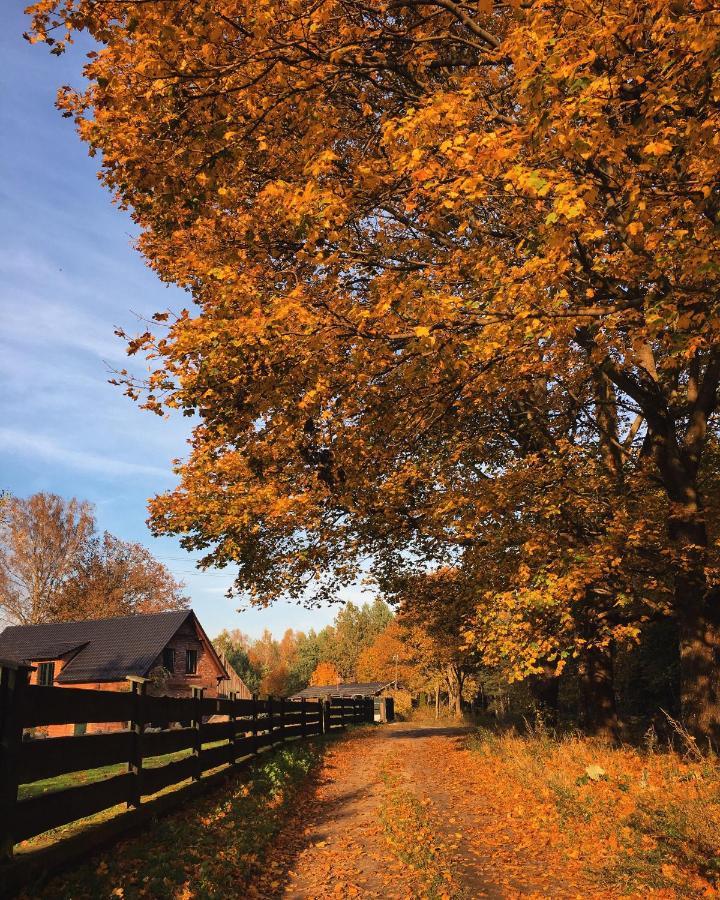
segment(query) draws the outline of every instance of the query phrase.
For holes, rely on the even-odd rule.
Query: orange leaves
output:
[[[337,685],[343,680],[336,667],[331,662],[320,662],[312,673],[310,680],[311,685],[316,686]]]
[[[661,156],[670,153],[674,146],[669,142],[665,140],[656,140],[648,143],[643,149],[643,153],[655,156]]]
[[[324,600],[364,573],[367,558],[382,577],[408,559],[431,569],[452,559],[474,589],[478,642],[517,674],[531,672],[550,654],[579,652],[581,599],[593,596],[587,627],[604,643],[611,627],[593,611],[620,603],[628,617],[661,608],[670,580],[661,551],[666,486],[684,466],[691,494],[705,443],[676,456],[665,472],[649,472],[653,441],[681,449],[688,435],[696,368],[713,373],[712,349],[720,342],[717,181],[720,123],[713,92],[720,23],[717,10],[687,3],[681,16],[666,2],[606,3],[525,4],[511,17],[503,4],[433,4],[412,8],[275,0],[233,6],[222,19],[210,0],[184,5],[136,4],[129,19],[113,20],[114,6],[83,0],[47,0],[34,7],[37,35],[84,28],[102,50],[90,61],[88,90],[65,91],[59,101],[99,159],[104,182],[136,216],[142,250],[159,277],[190,289],[199,312],[174,323],[160,342],[147,333],[129,344],[150,358],[149,409],[176,408],[200,419],[178,488],[152,503],[155,530],[180,533],[212,563],[238,565],[238,586],[263,603],[284,594],[306,600],[309,581]],[[620,566],[608,566],[635,520],[643,525]],[[623,622],[613,634],[624,640],[634,623]],[[129,394],[141,392],[127,375]]]

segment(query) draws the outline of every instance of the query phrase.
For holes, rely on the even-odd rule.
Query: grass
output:
[[[18,788],[18,798],[22,800],[42,795],[50,795],[68,788],[94,783],[127,771],[127,762],[75,772],[22,785]],[[67,823],[44,832],[17,845],[15,849],[16,854],[30,853],[72,836],[93,825],[97,825],[126,812],[127,806],[123,803],[106,809],[93,815]],[[143,759],[144,768],[156,768],[176,761],[192,754],[194,749],[190,748],[176,752]],[[189,778],[142,798],[144,802],[164,794],[170,793],[191,782]],[[220,745],[224,741],[216,741],[201,745],[204,750]],[[211,769],[204,772],[205,776],[216,770]]]
[[[119,763],[112,765],[70,773],[20,785],[18,791],[18,799],[22,800],[40,795],[96,782],[126,772],[128,768],[127,763]],[[193,749],[190,748],[176,752],[154,757],[144,758],[143,767],[148,769],[162,766],[192,755]],[[216,741],[211,743],[203,744],[203,749],[209,749],[226,742],[222,741]]]
[[[389,760],[379,774],[386,788],[379,809],[379,817],[389,852],[415,872],[419,879],[422,893],[417,895],[430,900],[460,900],[462,895],[453,883],[445,847],[439,838],[439,829],[430,812],[431,802],[419,798],[403,784],[397,774],[389,769]]]
[[[665,892],[663,896],[691,897],[716,896],[720,888],[720,766],[716,757],[702,757],[687,738],[680,750],[659,747],[651,741],[642,749],[626,746],[614,748],[576,734],[556,738],[542,728],[523,735],[513,730],[501,735],[482,728],[469,738],[468,746],[475,752],[496,811],[501,814],[520,805],[531,811],[527,818],[527,828],[537,833],[538,839],[548,839],[558,853],[579,862],[594,882],[618,895],[650,896],[654,892]]]
[[[297,793],[311,771],[318,765],[327,739],[318,738],[283,747],[257,760],[244,774],[211,795],[181,808],[175,813],[159,820],[137,837],[122,841],[96,858],[45,884],[28,886],[24,899],[70,897],[74,900],[113,898],[209,898],[243,897],[246,883],[262,859],[265,850],[282,825]]]

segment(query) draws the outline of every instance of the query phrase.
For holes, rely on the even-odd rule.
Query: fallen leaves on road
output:
[[[226,796],[214,796],[163,820],[138,839],[130,840],[38,890],[28,890],[27,897],[117,898],[247,898],[301,900],[356,897],[395,900],[462,900],[469,898],[589,898],[607,900],[622,897],[665,899],[720,897],[720,771],[716,760],[654,750],[614,749],[576,735],[559,741],[542,732],[527,736],[399,723],[389,727],[356,729],[329,744],[318,768],[319,752],[301,744],[281,750],[256,768],[250,782],[230,782]]]

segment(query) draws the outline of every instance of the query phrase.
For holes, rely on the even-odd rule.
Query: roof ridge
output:
[[[50,659],[36,654],[53,653],[53,659],[69,651],[72,655],[57,678],[58,684],[122,680],[129,674],[145,675],[167,642],[178,630],[191,626],[201,628],[193,609],[182,609],[66,622],[46,623],[33,626],[17,626],[4,630],[0,636],[0,656],[16,659]]]
[[[194,614],[194,610],[190,607],[187,608],[174,610],[165,610],[149,613],[137,613],[120,616],[110,616],[88,619],[66,620],[58,622],[45,622],[33,624],[26,624],[8,625],[5,630],[12,628],[31,628],[49,626],[79,625],[100,622],[125,620],[164,616],[172,614],[176,615],[183,614]]]

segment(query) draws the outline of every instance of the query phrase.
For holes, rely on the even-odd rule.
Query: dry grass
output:
[[[538,840],[551,841],[566,858],[579,862],[597,885],[619,895],[681,897],[720,896],[720,766],[716,757],[703,758],[686,735],[679,730],[680,750],[661,748],[650,734],[643,749],[627,747],[614,748],[576,734],[557,739],[541,727],[522,734],[512,731],[500,735],[482,728],[469,739],[469,747],[479,755],[487,781],[497,785],[496,805],[520,803],[533,811],[526,825],[537,831]]]

